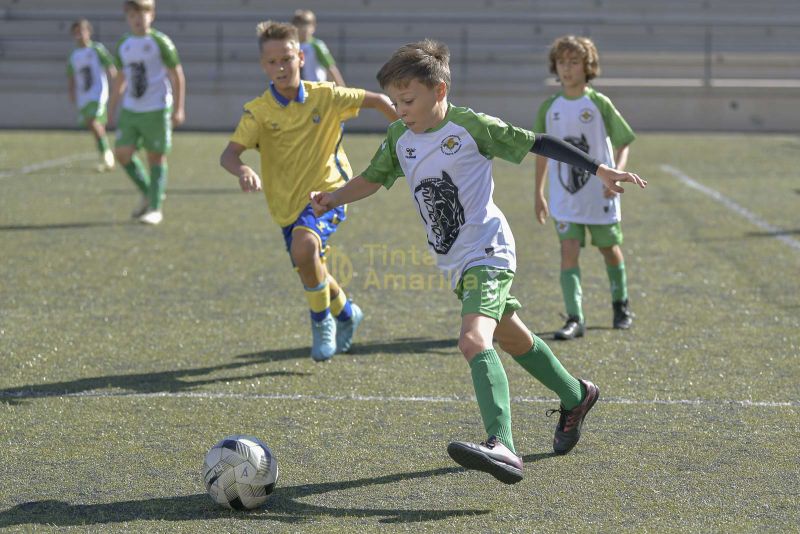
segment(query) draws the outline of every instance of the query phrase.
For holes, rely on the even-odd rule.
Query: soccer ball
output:
[[[257,438],[245,435],[234,435],[225,438],[213,446],[205,456],[202,473],[207,492],[215,502],[223,506],[239,510],[253,509],[263,505],[274,488],[278,478],[278,469],[277,460],[267,445]]]

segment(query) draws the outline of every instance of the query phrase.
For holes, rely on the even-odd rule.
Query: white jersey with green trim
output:
[[[607,97],[588,86],[582,96],[572,99],[559,93],[545,101],[539,109],[535,131],[544,132],[558,137],[582,150],[600,162],[615,168],[615,148],[631,143],[635,138],[634,133]],[[550,159],[549,164],[549,207],[552,217],[558,221],[586,224],[612,224],[621,220],[620,195],[605,198],[602,181],[587,171]]]
[[[105,69],[113,63],[109,53],[101,43],[90,42],[88,46],[76,48],[69,56],[67,70],[67,75],[73,77],[75,84],[76,105],[79,109],[91,102],[98,102],[98,106],[103,106],[107,103],[109,92],[108,82]]]
[[[146,35],[138,36],[128,33],[119,41],[116,52],[117,65],[123,70],[127,84],[122,107],[130,111],[143,112],[160,110],[170,107],[173,101],[171,84],[167,75],[167,68],[173,68],[180,63],[174,44],[166,35],[152,28]]]
[[[386,139],[373,158],[369,168],[361,175],[368,181],[390,187],[399,176],[405,176],[416,208],[426,229],[429,248],[440,269],[449,274],[453,288],[467,268],[483,265],[515,270],[516,263],[514,238],[506,219],[493,200],[492,158],[496,156],[517,163],[521,162],[532,146],[535,137],[531,132],[508,125],[496,118],[474,112],[470,109],[451,106],[441,124],[425,133],[415,134],[399,120],[390,126]]]
[[[300,43],[300,48],[304,55],[304,64],[301,70],[301,76],[303,80],[310,81],[327,81],[327,69],[335,64],[334,60],[327,46],[322,40],[312,37],[309,41]]]

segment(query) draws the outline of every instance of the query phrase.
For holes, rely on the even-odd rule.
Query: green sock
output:
[[[124,168],[126,172],[143,194],[147,195],[150,184],[150,178],[145,169],[140,159],[134,154],[131,160]]]
[[[562,270],[560,276],[560,280],[566,311],[568,316],[578,317],[580,322],[584,322],[584,318],[582,310],[582,293],[580,267],[570,269]]]
[[[511,424],[510,396],[507,376],[495,349],[489,348],[477,354],[470,362],[471,373],[476,396],[487,435],[494,435],[512,451],[516,453],[513,443]]]
[[[110,149],[109,143],[106,136],[103,136],[96,140],[98,149],[102,156],[103,155],[104,155],[106,151]]]
[[[617,266],[613,266],[607,265],[607,271],[610,284],[611,294],[613,302],[617,302],[627,300],[628,296],[627,291],[627,283],[625,266],[624,262]]]
[[[531,333],[534,343],[530,351],[514,359],[536,379],[559,396],[561,403],[565,409],[569,410],[580,404],[583,399],[584,393],[582,384],[567,371],[542,339]]]
[[[162,165],[155,165],[151,166],[151,185],[149,193],[149,203],[152,210],[160,210],[163,202],[163,196],[167,183],[167,172],[168,168],[166,162]]]

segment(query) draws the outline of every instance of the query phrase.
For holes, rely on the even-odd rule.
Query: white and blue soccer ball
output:
[[[207,492],[215,502],[223,506],[239,510],[250,510],[262,506],[272,492],[278,479],[278,467],[277,460],[267,445],[257,438],[246,435],[234,435],[225,438],[213,446],[205,456],[202,473]]]

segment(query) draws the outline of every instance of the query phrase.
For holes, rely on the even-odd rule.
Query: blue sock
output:
[[[344,305],[341,312],[335,317],[339,321],[349,321],[352,317],[352,312],[351,301],[347,300]]]

